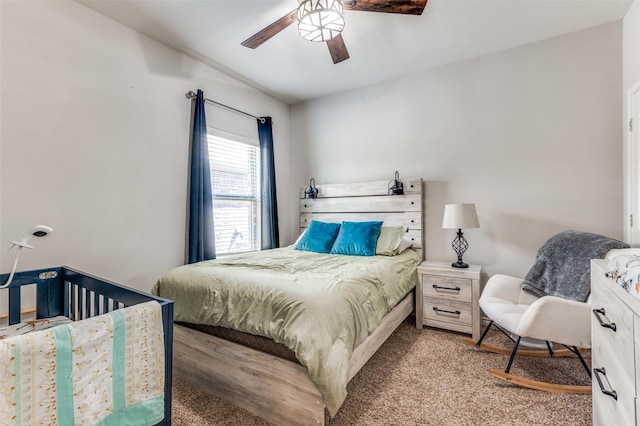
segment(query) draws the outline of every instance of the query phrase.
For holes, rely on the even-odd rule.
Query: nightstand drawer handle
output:
[[[594,368],[593,371],[596,377],[599,386],[602,393],[606,395],[610,396],[616,400],[617,400],[617,392],[614,390],[609,391],[605,389],[602,381],[600,377],[600,373],[601,374],[606,377],[606,372],[604,367],[600,368]]]
[[[458,317],[461,313],[462,312],[458,310],[454,311],[445,310],[434,306],[433,309],[436,313],[444,313],[458,315]]]
[[[604,308],[600,308],[598,309],[593,309],[593,312],[597,319],[599,323],[602,327],[611,329],[615,333],[617,328],[615,323],[604,323],[600,315],[607,315],[605,314],[605,310]]]
[[[433,283],[432,287],[437,290],[438,290],[457,291],[458,293],[461,289],[462,288],[455,286],[457,287],[449,287],[441,286],[434,284]]]

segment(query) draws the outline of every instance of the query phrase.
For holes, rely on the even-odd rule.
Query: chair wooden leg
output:
[[[519,336],[516,341],[506,370],[503,372],[493,368],[489,368],[489,373],[495,377],[502,379],[514,384],[533,389],[562,393],[566,393],[591,394],[591,386],[563,385],[537,381],[514,375],[509,373],[519,345],[521,337]],[[590,377],[591,377],[591,372],[580,352],[576,346],[571,347],[563,345],[569,351],[575,354],[578,358]],[[552,351],[547,341],[549,350]]]
[[[528,388],[533,389],[557,393],[578,394],[591,394],[592,389],[591,385],[586,386],[574,385],[563,385],[537,381],[506,373],[490,367],[489,373],[495,377],[506,381],[510,383]]]

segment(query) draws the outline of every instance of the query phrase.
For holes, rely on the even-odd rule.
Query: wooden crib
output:
[[[165,385],[164,392],[165,414],[164,419],[157,425],[171,425],[171,407],[173,336],[173,302],[150,294],[86,274],[68,267],[63,266],[16,273],[8,288],[0,290],[0,298],[8,300],[8,310],[4,313],[0,313],[0,320],[8,321],[8,325],[16,324],[24,320],[23,316],[35,314],[36,319],[43,319],[63,315],[74,321],[79,321],[129,306],[156,300],[161,305],[164,337],[165,361]],[[28,287],[35,285],[35,302],[26,299],[32,299],[22,295]],[[0,278],[0,283],[6,283],[9,274],[2,274]],[[23,304],[32,306],[34,302],[36,307],[22,308]]]

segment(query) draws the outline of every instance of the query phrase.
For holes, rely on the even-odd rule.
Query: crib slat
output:
[[[70,307],[69,318],[74,321],[78,320],[77,319],[76,299],[77,291],[77,287],[74,283],[69,283],[70,285]]]
[[[85,290],[85,314],[84,318],[89,318],[92,316],[91,313],[91,294],[92,293],[87,290]]]
[[[77,313],[78,319],[76,320],[80,320],[84,319],[84,289],[78,285],[77,290],[77,307],[78,315]]]
[[[100,309],[100,295],[97,293],[93,293],[94,302],[93,315],[94,316],[100,315],[102,313]]]
[[[69,318],[70,318],[70,283],[64,280],[63,285],[63,294],[64,292],[63,299],[63,309],[64,313],[63,315]]]
[[[8,314],[9,320],[9,326],[20,322],[20,309],[21,305],[20,298],[20,287],[9,287],[9,310]]]

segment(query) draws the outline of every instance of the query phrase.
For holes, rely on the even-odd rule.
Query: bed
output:
[[[158,281],[152,292],[176,300],[176,312],[174,373],[239,407],[278,425],[301,424],[325,424],[325,409],[334,416],[346,394],[346,383],[355,375],[402,321],[415,309],[414,290],[417,278],[415,269],[422,259],[422,179],[404,180],[404,195],[389,195],[388,181],[353,184],[317,185],[318,195],[315,199],[305,198],[304,187],[300,191],[300,232],[311,229],[315,222],[342,223],[383,222],[384,227],[404,227],[404,239],[411,242],[412,248],[396,256],[347,256],[339,254],[316,254],[287,247],[198,263],[177,268]],[[372,316],[362,321],[346,314],[344,322],[333,323],[334,317],[341,317],[342,307],[329,315],[326,310],[334,305],[369,311]],[[231,329],[238,329],[241,335],[255,335],[267,342],[252,343],[228,334]],[[275,353],[262,347],[271,340],[289,350],[289,354]],[[253,313],[262,310],[277,311],[271,320],[255,320]],[[263,299],[271,299],[274,294],[284,294],[285,300],[276,299],[275,308],[262,304]],[[232,308],[246,313],[239,319],[230,319],[226,312]],[[351,295],[356,299],[338,299],[327,288]],[[318,326],[326,320],[330,323],[330,335]],[[363,270],[377,273],[360,282]],[[325,353],[320,359],[307,357],[314,351]],[[236,275],[247,275],[241,280],[227,285]],[[209,300],[220,306],[199,305],[202,300]],[[300,263],[310,259],[312,263],[297,269]],[[249,298],[249,290],[260,293]]]
[[[37,336],[38,340],[47,331],[57,332],[56,336],[64,336],[60,331],[68,322],[71,333],[100,333],[104,328],[105,318],[109,316],[118,317],[121,330],[132,333],[137,330],[129,324],[143,323],[142,314],[148,311],[150,323],[159,329],[156,335],[156,351],[161,353],[155,358],[162,361],[165,365],[157,365],[156,370],[164,370],[163,381],[159,381],[160,389],[156,389],[156,394],[164,394],[163,399],[156,400],[156,417],[164,417],[155,424],[160,425],[171,425],[172,362],[173,340],[173,302],[165,299],[129,288],[64,266],[16,273],[9,287],[0,291],[1,308],[0,313],[0,326],[5,330],[18,327],[22,323],[33,327],[37,324],[62,321],[60,326],[17,337]],[[126,347],[145,346],[145,338],[135,339],[136,345],[131,344]],[[98,403],[97,399],[89,397],[85,403],[93,405]],[[98,390],[94,379],[87,379],[90,386]],[[7,282],[8,274],[0,275],[0,282]],[[6,339],[13,345],[18,345],[16,339]],[[124,354],[122,359],[130,362],[129,354]],[[129,415],[139,416],[140,412],[129,411]],[[75,363],[77,353],[69,355]],[[119,374],[114,366],[113,377]],[[33,338],[29,345],[37,344]],[[62,359],[59,354],[53,358]],[[114,424],[111,416],[111,422],[103,424]],[[116,347],[111,341],[111,347]]]

